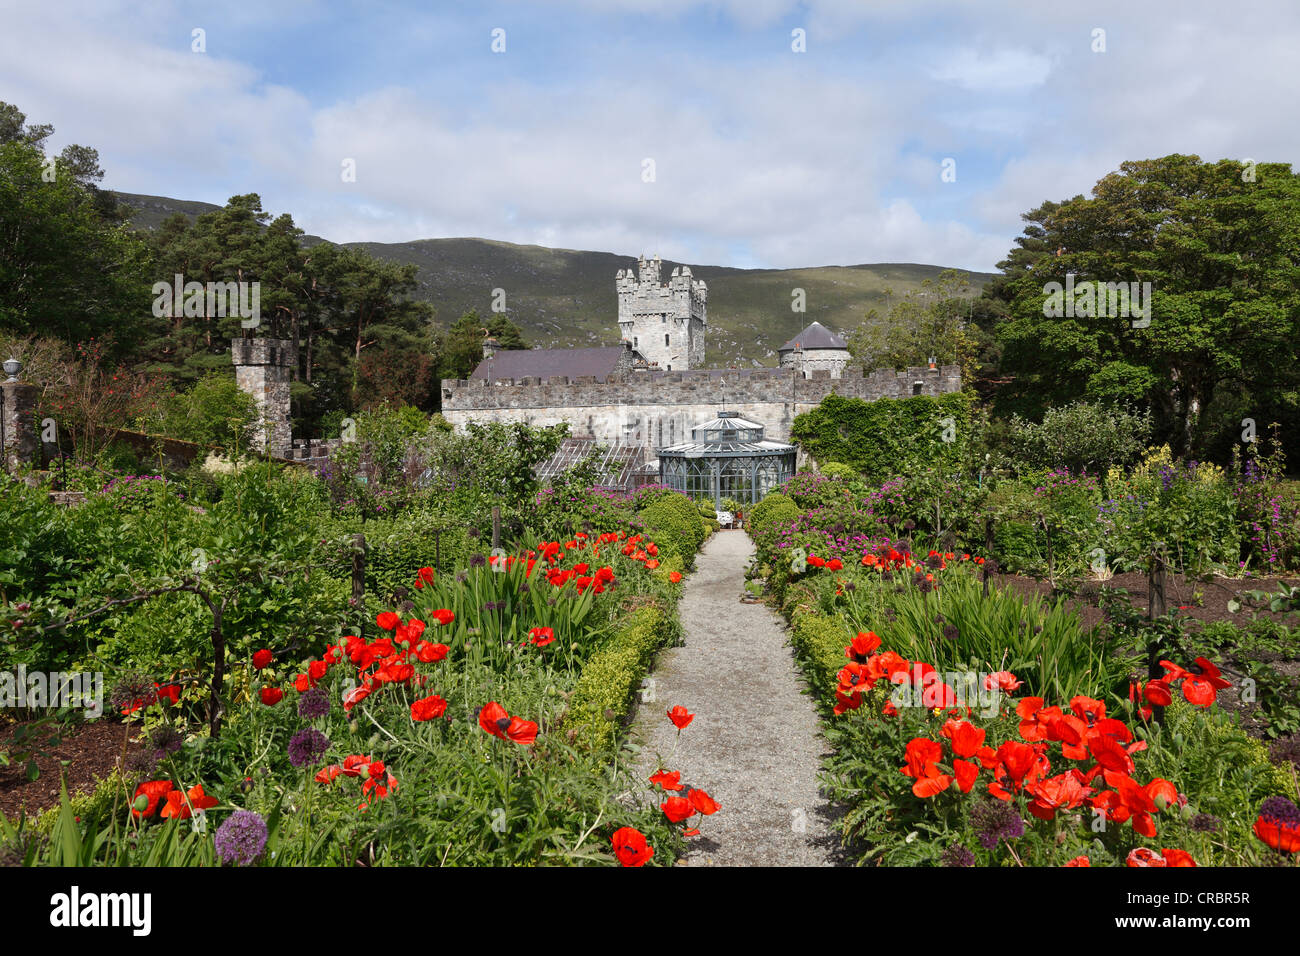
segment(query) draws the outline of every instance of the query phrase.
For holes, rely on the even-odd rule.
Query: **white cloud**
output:
[[[1251,18],[1204,3],[1101,1],[1084,16],[1049,5],[972,9],[958,2],[795,0],[557,0],[550,4],[555,18],[645,13],[668,21],[656,34],[622,36],[583,65],[597,81],[583,86],[563,72],[528,72],[512,60],[496,75],[455,96],[421,92],[424,64],[412,62],[409,80],[359,87],[345,99],[321,99],[306,70],[273,84],[227,43],[203,56],[190,53],[186,30],[163,29],[128,6],[86,6],[56,25],[42,10],[23,5],[6,10],[0,42],[0,96],[59,129],[55,140],[96,146],[113,188],[222,202],[232,193],[258,191],[273,212],[290,211],[305,230],[337,240],[401,241],[437,236],[471,236],[633,254],[645,251],[703,264],[817,265],[905,260],[990,270],[1012,245],[1024,210],[1085,191],[1122,161],[1180,152],[1286,161],[1296,156],[1300,137],[1278,110],[1300,98],[1300,74],[1279,68],[1300,41],[1300,14],[1284,4]],[[821,38],[805,56],[709,54],[697,34],[718,15],[758,32],[792,16]],[[240,30],[288,29],[336,16],[322,3],[302,2],[288,19],[255,5],[241,10]],[[958,159],[959,183],[940,185],[938,165],[946,155]],[[1108,29],[1108,52],[1091,53],[1091,28]],[[341,182],[340,162],[357,161],[357,183]],[[641,182],[642,160],[655,159],[657,182]],[[673,33],[684,24],[695,42],[682,47]]]
[[[1022,50],[1006,49],[985,53],[972,49],[967,48],[938,54],[938,61],[931,69],[931,76],[939,81],[953,83],[965,89],[980,91],[1008,91],[1038,86],[1045,82],[1052,69],[1052,62],[1048,57]]]

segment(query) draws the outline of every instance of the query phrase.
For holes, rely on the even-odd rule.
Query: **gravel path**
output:
[[[818,791],[817,775],[825,745],[818,732],[818,718],[796,666],[779,618],[764,605],[742,603],[744,570],[755,548],[744,530],[716,532],[696,560],[697,570],[687,578],[680,610],[684,631],[684,646],[661,651],[653,677],[654,700],[641,704],[630,739],[644,748],[637,764],[644,778],[656,770],[660,754],[670,770],[680,770],[682,782],[706,790],[722,807],[700,824],[701,836],[691,839],[679,865],[758,866],[838,866],[838,839],[830,830],[831,807]],[[664,714],[667,708],[680,704],[696,715],[673,752],[676,729]]]

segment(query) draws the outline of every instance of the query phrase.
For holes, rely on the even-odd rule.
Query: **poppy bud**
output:
[[[142,793],[136,797],[133,806],[137,813],[142,813],[148,808],[148,797]]]

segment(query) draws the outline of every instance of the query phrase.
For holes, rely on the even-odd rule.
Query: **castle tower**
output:
[[[648,361],[664,370],[682,370],[701,367],[704,361],[704,334],[707,326],[706,313],[707,286],[703,281],[693,279],[689,267],[675,267],[666,285],[661,282],[661,259],[656,255],[651,261],[642,256],[638,259],[638,276],[630,268],[616,272],[616,287],[619,304],[618,321],[622,337]]]
[[[297,349],[291,340],[235,338],[232,342],[232,356],[238,386],[253,397],[259,414],[259,420],[250,439],[251,446],[277,457],[289,457],[292,453],[290,406],[290,382],[297,363]]]

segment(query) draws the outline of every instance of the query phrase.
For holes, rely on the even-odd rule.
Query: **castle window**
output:
[[[665,333],[664,338],[664,343],[666,347],[670,345],[670,337],[669,333]]]
[[[922,395],[923,383],[919,381],[913,384],[912,393],[913,396],[917,396]]]
[[[639,337],[634,337],[634,348],[640,347],[639,346]]]

